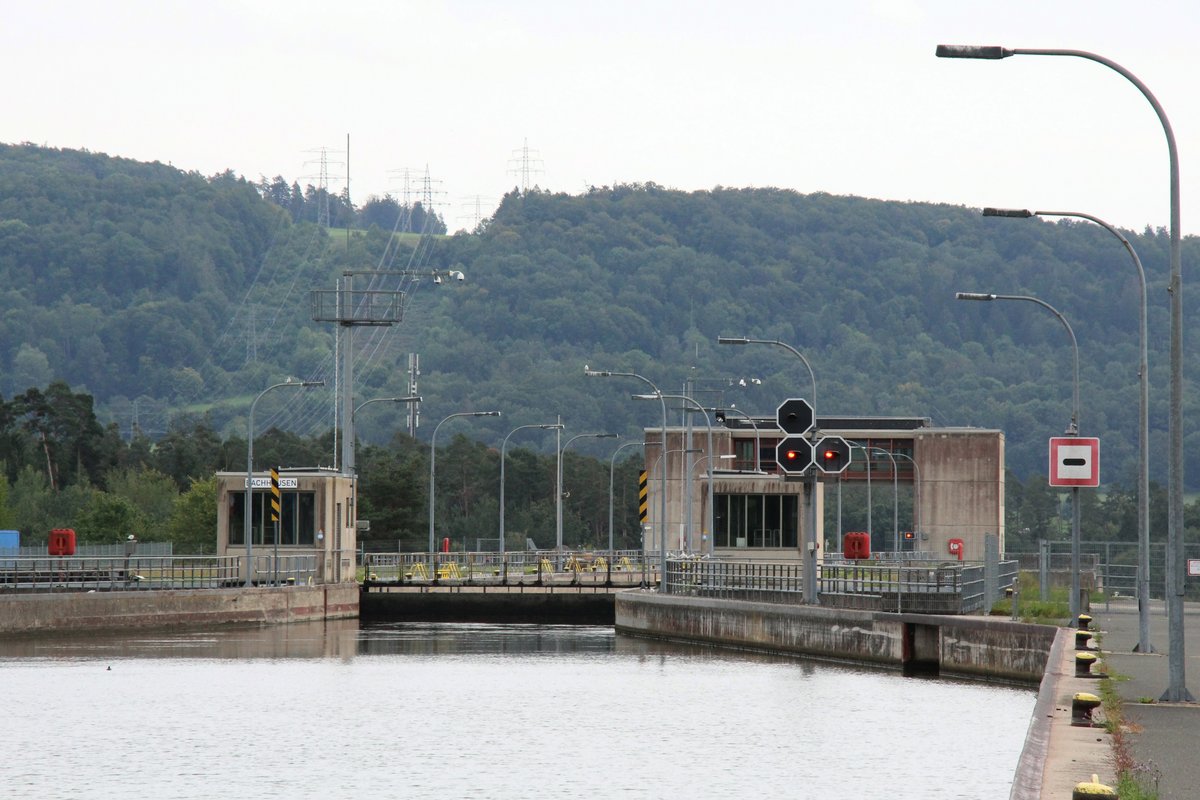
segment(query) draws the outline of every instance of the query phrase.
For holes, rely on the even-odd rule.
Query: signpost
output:
[[[1052,437],[1049,441],[1049,485],[1063,487],[1099,487],[1099,439],[1082,437]]]

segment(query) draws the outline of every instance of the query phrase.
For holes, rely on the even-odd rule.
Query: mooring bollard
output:
[[[1072,793],[1072,800],[1093,800],[1096,798],[1119,798],[1115,789],[1099,782],[1098,775],[1093,774],[1091,781],[1077,783]]]
[[[1077,625],[1079,630],[1089,630],[1092,617],[1087,614],[1080,614],[1077,619]]]
[[[1101,705],[1101,698],[1094,694],[1086,692],[1078,692],[1073,695],[1072,704],[1072,715],[1071,726],[1090,727],[1094,725],[1092,714],[1093,710]]]
[[[1075,639],[1075,650],[1091,650],[1090,642],[1094,635],[1089,631],[1081,630],[1076,632]]]
[[[1097,661],[1097,657],[1094,653],[1090,652],[1077,652],[1075,658],[1075,677],[1099,677],[1091,672],[1093,664]]]

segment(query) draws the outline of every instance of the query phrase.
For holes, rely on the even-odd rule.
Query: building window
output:
[[[316,521],[314,492],[282,492],[280,498],[281,504],[279,545],[298,546],[313,545],[315,540]],[[257,545],[275,545],[274,526],[269,520],[269,491],[255,491],[253,497],[253,511],[251,522],[253,543]],[[229,545],[245,544],[244,533],[245,520],[244,515],[246,492],[230,492]]]
[[[797,546],[799,534],[799,497],[795,495],[757,494],[717,494],[714,508],[715,546],[727,548],[793,548]]]

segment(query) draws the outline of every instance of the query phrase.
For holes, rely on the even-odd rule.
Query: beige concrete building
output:
[[[843,531],[825,530],[826,504],[833,510],[842,489],[869,485],[877,492],[893,494],[893,482],[914,493],[914,518],[899,520],[903,530],[912,530],[912,539],[903,541],[900,549],[930,553],[935,559],[982,561],[985,534],[997,534],[1004,552],[1004,437],[1002,431],[976,428],[936,428],[925,418],[858,417],[818,418],[819,436],[841,436],[853,446],[851,463],[841,475],[820,475],[814,500],[810,478],[782,475],[776,463],[776,446],[785,436],[772,418],[726,418],[710,432],[703,423],[692,428],[668,427],[666,441],[667,485],[667,548],[762,560],[800,559],[812,502],[816,504],[818,556],[826,550],[841,553]],[[645,451],[648,486],[647,549],[660,548],[661,447],[653,446]],[[893,518],[873,520],[874,550],[892,550]],[[646,442],[662,441],[661,428],[646,428]],[[869,474],[864,454],[874,455]],[[709,463],[715,464],[710,490]]]
[[[307,555],[316,556],[315,581],[323,583],[351,582],[356,579],[357,524],[354,479],[331,469],[280,469],[281,512],[279,541],[276,547],[273,524],[269,520],[270,477],[268,472],[256,472],[253,476],[254,487],[251,520],[251,550],[256,576],[272,573],[274,555],[278,553],[281,561],[290,556]],[[217,554],[243,557],[247,551],[245,539],[246,472],[218,472],[218,511]]]

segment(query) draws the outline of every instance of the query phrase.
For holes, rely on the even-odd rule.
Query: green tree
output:
[[[215,552],[217,535],[217,482],[215,477],[194,480],[176,502],[166,529],[167,538],[174,543],[174,551],[179,554],[205,554]]]
[[[77,535],[77,541],[84,543],[105,544],[123,542],[130,534],[140,539],[150,539],[146,516],[128,499],[121,496],[93,490],[89,503],[74,517],[74,525]]]

